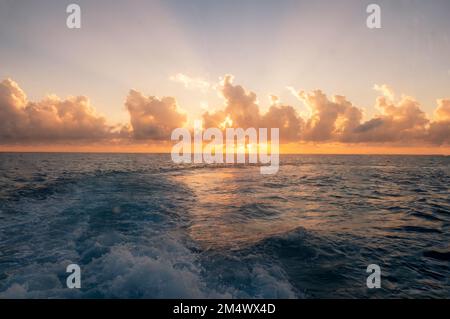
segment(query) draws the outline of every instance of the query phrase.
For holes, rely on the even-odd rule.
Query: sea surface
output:
[[[171,162],[169,155],[125,154],[65,154],[1,153],[0,158],[0,298],[388,298],[450,298],[450,156],[374,156],[290,155],[282,156],[280,170],[276,175],[261,175],[259,167],[252,165],[178,165]],[[66,289],[66,267],[74,262],[81,267],[81,289]],[[367,267],[372,263],[381,267],[381,289],[367,289]]]

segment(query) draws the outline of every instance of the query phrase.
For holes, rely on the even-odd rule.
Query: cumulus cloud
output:
[[[429,141],[435,144],[450,144],[450,99],[439,99],[438,102],[438,106],[435,112],[435,121],[431,123],[429,128],[427,137]]]
[[[223,84],[221,88],[221,92],[226,101],[225,113],[230,116],[237,127],[258,127],[260,118],[260,114],[259,107],[257,103],[257,97],[255,93],[250,91],[245,90],[241,85],[233,85],[233,77],[230,75],[226,75],[223,81]]]
[[[305,125],[301,134],[301,141],[326,142],[361,143],[370,144],[374,143],[409,144],[448,144],[450,140],[450,99],[438,100],[438,106],[435,112],[434,122],[430,120],[422,109],[420,103],[412,97],[403,95],[399,100],[395,102],[395,92],[388,86],[384,84],[373,87],[382,94],[376,100],[375,106],[380,112],[371,119],[362,122],[363,110],[355,106],[344,97],[337,95],[329,98],[320,90],[316,90],[310,93],[298,92],[289,87],[291,92],[301,100],[311,110],[311,116],[305,120]]]
[[[382,143],[403,144],[407,143],[424,144],[445,144],[450,142],[450,99],[439,100],[434,121],[430,120],[422,109],[420,103],[411,97],[403,95],[399,100],[395,100],[395,93],[387,84],[375,85],[374,89],[380,92],[381,96],[376,99],[375,108],[379,110],[379,114],[368,120],[363,122],[363,109],[352,104],[345,96],[337,95],[329,97],[321,90],[315,90],[311,92],[297,91],[291,87],[287,87],[289,91],[301,101],[309,110],[310,116],[300,117],[293,106],[282,104],[278,96],[270,95],[271,105],[267,113],[262,114],[259,107],[256,94],[239,85],[234,85],[232,75],[226,75],[219,90],[225,101],[224,109],[214,112],[207,112],[203,114],[205,127],[226,127],[224,120],[231,120],[232,126],[245,128],[252,127],[276,127],[280,129],[280,138],[282,142],[306,142],[323,143],[332,142],[377,144]]]
[[[91,142],[104,141],[108,142],[117,141],[131,141],[136,139],[161,140],[169,140],[173,129],[184,125],[187,116],[178,111],[176,100],[171,97],[165,97],[161,99],[151,96],[147,97],[139,92],[131,90],[125,104],[130,116],[130,122],[122,125],[108,125],[106,119],[98,114],[85,96],[76,96],[62,99],[52,94],[37,102],[28,101],[26,94],[14,80],[8,79],[0,82],[0,117],[2,121],[0,128],[0,144],[29,144],[40,143]]]
[[[90,104],[88,98],[84,96],[69,97],[66,99],[61,99],[56,96],[52,95],[38,102],[34,102],[28,101],[26,94],[17,83],[10,79],[0,82],[0,117],[2,121],[0,128],[0,142],[5,144],[16,143],[52,142],[86,140],[98,140],[115,137],[118,134],[113,126],[107,125],[105,118],[97,114]]]
[[[187,118],[185,114],[181,113],[178,108],[175,98],[169,97],[158,98],[153,96],[145,96],[141,93],[134,90],[130,90],[125,104],[130,116],[130,121],[132,129],[132,134],[134,138],[140,140],[144,139],[155,140],[166,140],[170,139],[171,133],[175,128],[182,127],[185,123]]]
[[[311,110],[311,116],[307,121],[302,136],[303,140],[319,142],[334,140],[345,140],[348,135],[358,126],[362,118],[362,111],[356,107],[343,96],[338,95],[334,96],[330,99],[320,90],[316,90],[311,93],[300,92],[298,96]]]
[[[303,118],[299,117],[296,111],[292,106],[286,105],[273,105],[269,108],[268,112],[261,117],[260,127],[271,128],[279,128],[280,136],[280,140],[284,142],[288,142],[297,141],[300,139],[300,135],[304,125]]]
[[[439,100],[438,101],[438,106],[435,112],[435,117],[437,122],[449,122],[450,120],[450,99],[441,99]]]
[[[233,127],[250,128],[248,127],[259,128],[270,128],[274,127],[280,129],[280,137],[281,141],[294,141],[299,139],[303,121],[292,106],[284,105],[280,105],[279,98],[273,95],[271,96],[272,104],[267,113],[261,114],[256,95],[254,92],[248,91],[240,85],[233,85],[233,76],[226,74],[219,89],[225,100],[225,109],[211,113],[207,112],[203,114],[205,127],[224,127],[223,123],[227,118],[231,119]]]
[[[382,93],[376,100],[375,106],[379,113],[369,120],[363,121],[363,109],[354,105],[343,95],[328,96],[321,90],[306,92],[289,88],[292,93],[310,110],[309,115],[303,117],[298,114],[296,107],[284,104],[278,96],[270,95],[271,104],[267,112],[262,113],[255,93],[233,83],[233,77],[228,74],[216,88],[224,99],[224,105],[219,111],[208,111],[203,114],[204,127],[273,128],[280,128],[280,142],[307,142],[322,143],[335,142],[346,143],[422,145],[450,145],[450,99],[441,99],[437,101],[437,107],[432,118],[427,117],[418,101],[411,97],[404,95],[396,101],[394,91],[386,85],[378,85],[374,88]],[[75,96],[62,99],[53,95],[48,96],[40,101],[29,101],[25,93],[15,81],[8,79],[0,82],[0,141],[1,145],[19,144],[80,142],[87,143],[92,141],[133,143],[138,140],[155,141],[169,141],[172,131],[176,128],[185,126],[188,117],[180,110],[174,97],[162,97],[148,96],[131,89],[124,103],[130,117],[130,122],[119,125],[109,125],[104,117],[97,114],[86,96]]]
[[[362,142],[395,142],[418,141],[424,138],[429,122],[425,113],[420,109],[420,104],[411,97],[405,96],[396,104],[382,96],[377,98],[376,107],[382,111],[381,114],[377,115],[372,119],[356,127],[353,133],[347,139],[351,141]]]

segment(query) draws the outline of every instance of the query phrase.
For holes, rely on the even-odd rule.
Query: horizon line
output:
[[[121,152],[111,151],[50,151],[1,151],[0,149],[0,154],[132,154],[155,155],[170,155],[172,152],[129,152],[125,151]],[[354,155],[363,156],[434,156],[449,157],[450,154],[445,154],[431,153],[427,154],[411,153],[281,153],[280,151],[279,155],[307,155],[346,156],[356,156]]]

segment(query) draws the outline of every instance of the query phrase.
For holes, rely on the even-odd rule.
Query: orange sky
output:
[[[318,144],[314,145],[308,144],[286,144],[280,146],[280,153],[285,154],[382,154],[427,155],[450,155],[450,146],[438,147],[411,147],[405,146],[401,147],[389,146],[374,146],[354,145],[332,144]],[[108,145],[44,145],[12,146],[0,146],[0,152],[69,152],[92,153],[170,153],[172,146],[168,144],[164,145],[138,145],[118,145],[114,146]]]

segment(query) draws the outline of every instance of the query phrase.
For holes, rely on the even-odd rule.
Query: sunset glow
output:
[[[413,300],[449,299],[450,217],[450,0],[69,0],[0,0],[0,303],[11,306],[15,315],[23,302],[1,302],[5,299],[29,299],[48,302],[29,303],[40,308],[59,299],[70,299],[57,314],[75,310],[86,316],[82,299],[93,299],[88,304],[129,313],[133,310],[147,314],[152,318],[290,318],[331,309],[334,316],[341,305],[346,316],[357,299],[377,299],[357,304],[366,310],[386,315],[382,299],[395,299],[405,309],[436,309],[446,303],[414,304]],[[134,300],[128,308],[119,298]],[[354,314],[364,315],[356,306]]]
[[[445,11],[419,4],[417,10],[431,16],[414,25],[411,15],[388,1],[382,5],[396,18],[386,15],[384,22],[386,27],[375,31],[367,28],[361,16],[365,9],[363,5],[326,3],[331,9],[324,12],[319,5],[288,1],[279,4],[250,1],[248,6],[236,12],[230,3],[201,3],[202,9],[210,13],[204,17],[181,1],[153,1],[142,3],[143,8],[114,4],[110,10],[97,10],[98,3],[82,3],[83,13],[95,12],[95,20],[88,20],[76,31],[59,24],[62,4],[55,5],[51,0],[39,3],[42,13],[27,17],[28,26],[20,26],[20,4],[12,2],[1,3],[0,26],[5,32],[0,53],[0,116],[6,124],[0,128],[0,151],[123,152],[171,152],[170,133],[177,127],[193,127],[194,119],[203,119],[206,128],[280,127],[281,153],[325,153],[450,154],[450,77],[448,61],[450,45],[444,41],[450,27]],[[123,14],[146,21],[139,25],[111,22],[120,20]],[[397,52],[389,60],[381,52]],[[264,24],[268,17],[278,23]],[[19,50],[22,45],[34,50]],[[23,30],[33,31],[33,38]]]

